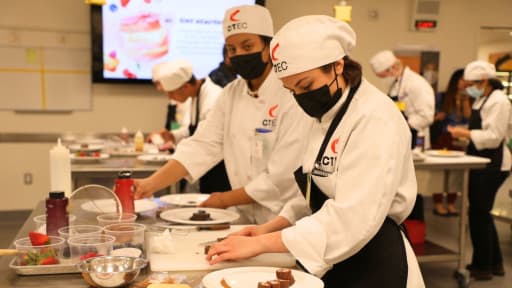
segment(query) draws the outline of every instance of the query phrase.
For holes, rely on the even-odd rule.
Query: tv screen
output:
[[[152,67],[161,62],[177,59],[186,59],[194,65],[194,75],[199,78],[207,76],[222,60],[222,49],[224,42],[222,26],[222,20],[226,9],[234,6],[246,4],[255,4],[264,5],[264,1],[245,0],[107,0],[104,6],[91,6],[92,62],[93,82],[122,83],[151,83]]]

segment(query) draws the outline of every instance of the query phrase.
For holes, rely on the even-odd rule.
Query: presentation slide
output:
[[[255,0],[109,0],[102,8],[103,32],[103,57],[104,65],[103,76],[107,79],[151,79],[151,70],[154,65],[166,61],[177,59],[186,59],[193,64],[195,76],[199,78],[207,76],[222,60],[222,47],[224,43],[222,28],[222,21],[226,9],[234,6],[246,4],[254,4]]]

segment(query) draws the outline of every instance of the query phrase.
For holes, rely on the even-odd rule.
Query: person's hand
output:
[[[174,143],[175,141],[174,135],[168,130],[166,129],[161,129],[163,130],[159,131],[160,136],[164,139],[165,142],[169,142],[170,141]]]
[[[223,209],[228,208],[228,206],[224,198],[225,196],[224,192],[215,192],[210,195],[211,196],[197,206],[201,207],[216,208]]]
[[[266,229],[261,225],[254,225],[256,226],[251,226],[245,227],[242,229],[238,231],[232,233],[227,236],[244,236],[251,237],[261,235],[267,233]]]
[[[143,179],[135,179],[133,180],[134,194],[134,198],[136,199],[140,199],[144,198],[149,197],[154,193],[151,183],[151,181],[147,178]]]
[[[470,138],[470,130],[464,127],[454,126],[448,125],[447,127],[447,131],[450,133],[453,138]]]
[[[158,149],[161,151],[166,151],[171,149],[175,149],[176,147],[174,143],[175,142],[170,141],[168,142],[167,142],[159,146]]]
[[[222,241],[211,246],[209,250],[206,258],[210,265],[213,265],[225,261],[230,260],[234,260],[245,259],[256,256],[264,252],[264,246],[262,242],[258,237],[230,236],[228,238]]]

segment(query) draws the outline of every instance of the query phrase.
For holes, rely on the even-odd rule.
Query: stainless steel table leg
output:
[[[465,268],[465,252],[467,235],[468,227],[467,225],[468,221],[468,201],[469,173],[469,169],[463,169],[463,186],[461,198],[460,222],[459,241],[459,259],[458,263],[457,272],[464,277],[467,282],[469,282],[469,277],[468,272]]]

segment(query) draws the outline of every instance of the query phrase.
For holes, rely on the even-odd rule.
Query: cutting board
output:
[[[201,243],[215,240],[218,238],[227,236],[228,234],[239,230],[245,226],[242,225],[234,225],[229,230],[213,231],[194,231],[187,234],[174,234],[172,235],[175,252],[171,254],[161,254],[151,253],[151,247],[149,247],[149,256],[150,266],[152,271],[201,271],[216,270],[233,267],[254,266],[291,267],[295,266],[295,258],[289,253],[267,253],[245,260],[224,262],[214,265],[209,265],[205,258],[204,247]]]

